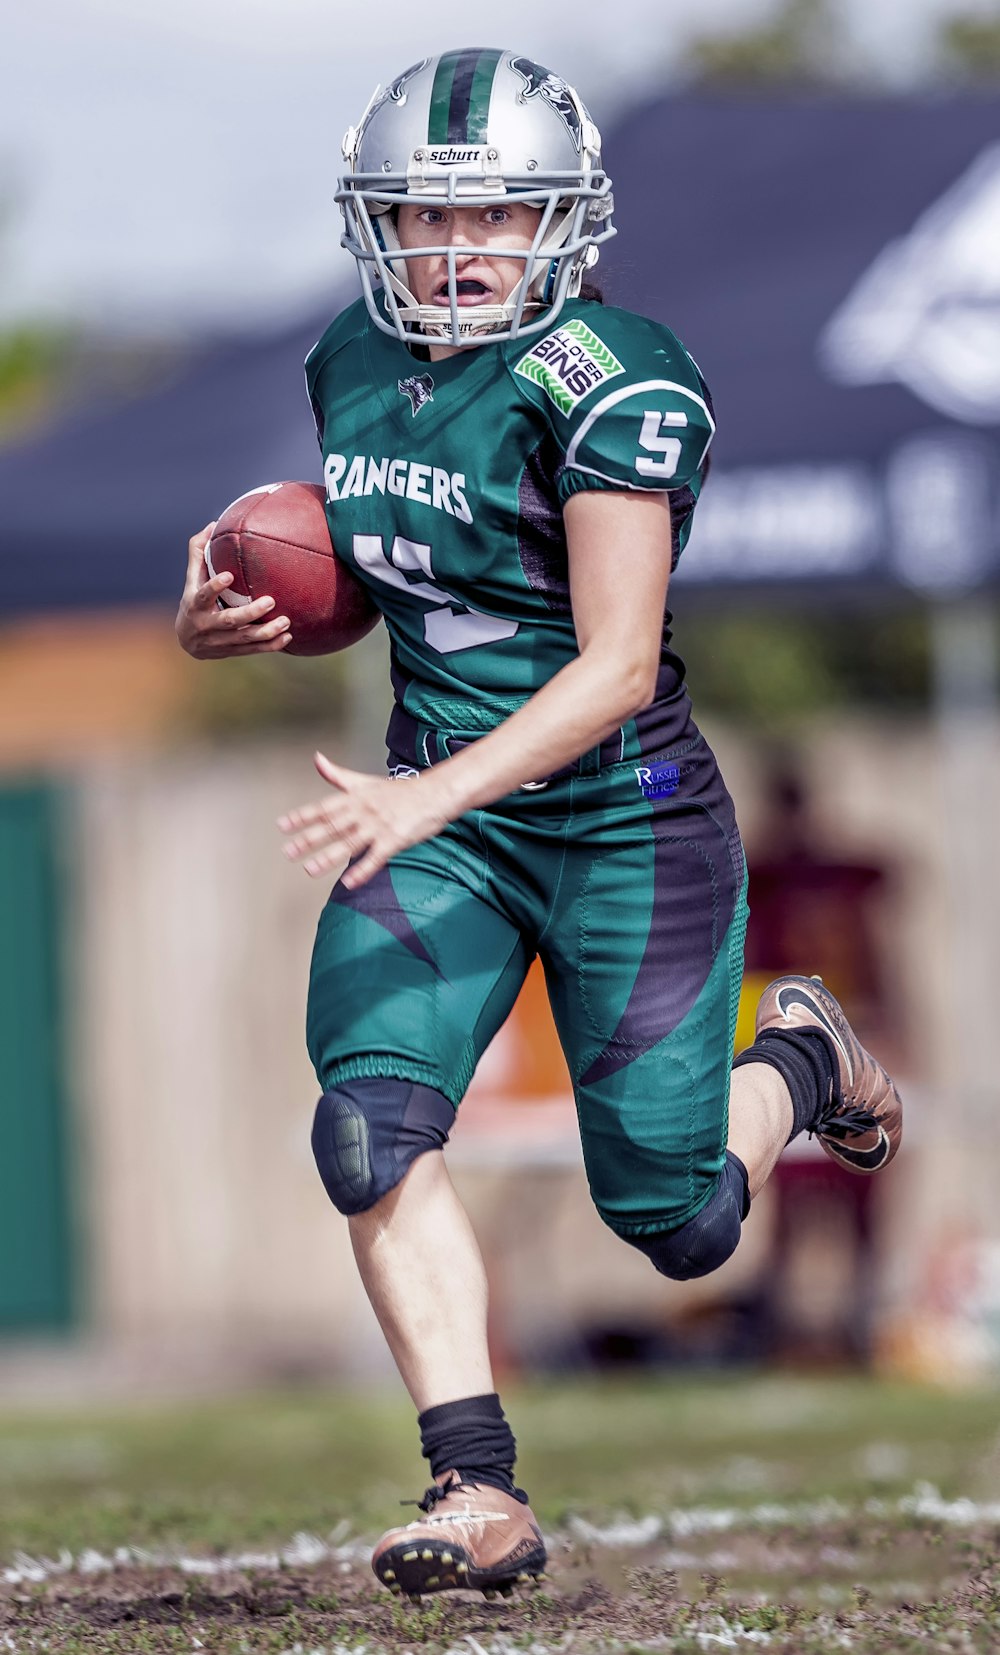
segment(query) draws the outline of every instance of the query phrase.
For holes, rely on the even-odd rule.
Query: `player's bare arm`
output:
[[[670,562],[669,500],[666,494],[636,495],[587,491],[572,497],[565,508],[571,600],[580,653],[498,728],[453,757],[416,777],[388,780],[344,769],[317,753],[316,768],[339,791],[282,816],[278,824],[289,836],[285,853],[314,877],[341,869],[348,857],[356,858],[343,880],[350,889],[363,884],[398,851],[433,834],[468,810],[495,802],[527,780],[546,776],[594,746],[652,700],[658,663]]]
[[[239,607],[219,608],[219,596],[234,580],[229,571],[210,577],[206,561],[206,548],[215,527],[214,521],[189,540],[186,580],[175,623],[175,630],[182,648],[195,659],[210,660],[281,651],[291,642],[289,619],[286,615],[273,616],[274,600],[267,596]]]

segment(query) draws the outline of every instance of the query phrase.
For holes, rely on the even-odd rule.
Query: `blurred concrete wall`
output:
[[[312,794],[308,749],[229,755],[217,754],[99,766],[79,788],[79,909],[74,942],[77,999],[79,1138],[84,1178],[85,1238],[92,1289],[90,1326],[114,1342],[164,1348],[174,1363],[203,1359],[208,1349],[291,1366],[321,1358],[364,1369],[369,1313],[356,1287],[346,1227],[331,1210],[314,1170],[308,1141],[316,1089],[304,1048],[304,1003],[311,937],[324,892],[282,859],[275,819],[281,809]]]

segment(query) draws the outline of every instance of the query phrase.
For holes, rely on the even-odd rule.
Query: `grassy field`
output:
[[[251,1396],[180,1406],[0,1416],[0,1650],[73,1652],[320,1652],[418,1649],[497,1655],[516,1650],[697,1651],[765,1646],[772,1651],[992,1651],[1000,1648],[1000,1397],[990,1391],[957,1396],[868,1380],[742,1376],[546,1383],[504,1391],[521,1446],[519,1473],[550,1539],[551,1567],[542,1589],[506,1603],[458,1594],[414,1606],[390,1600],[368,1572],[366,1549],[382,1528],[411,1516],[397,1502],[420,1494],[427,1482],[409,1409],[394,1396],[304,1392]]]

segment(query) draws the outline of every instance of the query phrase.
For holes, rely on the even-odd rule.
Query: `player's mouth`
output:
[[[490,301],[493,297],[492,290],[484,283],[475,279],[463,278],[456,281],[455,286],[456,302],[459,307],[475,306]],[[450,306],[448,279],[445,278],[434,293],[434,303],[443,307]]]

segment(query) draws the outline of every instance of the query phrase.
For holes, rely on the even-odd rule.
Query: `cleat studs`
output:
[[[421,1553],[421,1557],[422,1561],[428,1562],[433,1560],[434,1554],[432,1548],[425,1548]]]
[[[424,1584],[427,1588],[437,1588],[440,1584],[440,1577],[436,1575],[426,1577]]]
[[[402,1555],[402,1561],[405,1563],[416,1561],[419,1555],[416,1549]]]
[[[498,1586],[497,1590],[500,1596],[505,1599],[510,1599],[513,1595],[513,1586],[508,1582]]]
[[[448,1587],[453,1587],[457,1585],[457,1578],[454,1574],[449,1573],[443,1577],[443,1584]]]
[[[449,1551],[442,1552],[440,1560],[443,1565],[450,1566],[453,1562],[453,1554]]]
[[[459,1561],[456,1565],[456,1574],[467,1574],[469,1566],[466,1561]]]
[[[495,1589],[491,1587],[484,1587],[482,1590],[482,1594],[485,1600],[491,1601],[495,1599],[496,1595]]]
[[[390,1569],[385,1569],[382,1577],[385,1582],[390,1582],[396,1580],[395,1571]]]

